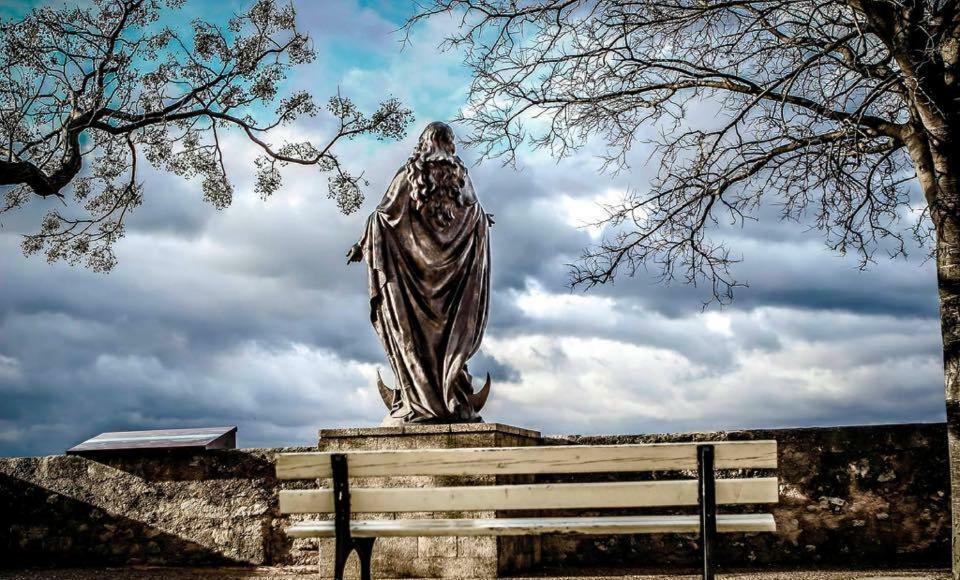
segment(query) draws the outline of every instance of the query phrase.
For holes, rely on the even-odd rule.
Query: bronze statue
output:
[[[478,414],[489,393],[490,377],[478,394],[474,392],[467,362],[480,346],[488,316],[490,271],[489,228],[493,222],[481,207],[464,164],[457,155],[452,127],[442,122],[432,122],[426,127],[412,156],[397,173],[375,211],[369,216],[363,237],[347,252],[348,263],[366,259],[368,267],[371,321],[380,338],[397,381],[397,389],[389,389],[378,376],[379,391],[390,410],[385,423],[442,423],[482,421]]]

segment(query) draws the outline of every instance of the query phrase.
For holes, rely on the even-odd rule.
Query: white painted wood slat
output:
[[[697,505],[697,480],[666,480],[599,483],[547,484],[423,488],[350,488],[351,510],[356,513],[365,512],[418,512],[539,509],[613,508]],[[773,503],[778,502],[778,483],[776,478],[722,479],[716,482],[717,505]],[[284,490],[280,492],[280,513],[328,513],[333,511],[333,495],[330,489]]]
[[[476,448],[347,452],[350,477],[426,475],[454,475],[630,472],[696,469],[696,442],[634,445],[584,445],[504,448]],[[777,443],[772,440],[735,442],[714,442],[716,469],[767,468],[772,469],[777,467]],[[277,459],[277,478],[282,479],[331,478],[330,453],[281,453]]]
[[[680,515],[676,516],[624,516],[602,517],[473,519],[413,519],[391,520],[351,520],[351,534],[355,537],[432,536],[481,536],[532,535],[550,533],[587,534],[697,533],[700,528],[697,515]],[[718,532],[773,532],[777,530],[772,514],[722,514],[717,517]],[[334,522],[330,520],[298,523],[286,529],[287,535],[297,538],[334,537]]]

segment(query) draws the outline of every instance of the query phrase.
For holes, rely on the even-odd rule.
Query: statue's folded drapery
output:
[[[479,419],[471,401],[473,390],[466,363],[479,348],[486,323],[489,301],[489,223],[467,176],[459,203],[446,205],[441,228],[430,211],[430,202],[418,208],[411,195],[412,184],[402,168],[395,177],[375,212],[369,217],[364,235],[360,242],[369,272],[371,319],[386,351],[400,391],[391,411],[392,418],[405,422],[444,421],[470,421]]]

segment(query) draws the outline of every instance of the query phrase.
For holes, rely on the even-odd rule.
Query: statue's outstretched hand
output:
[[[347,259],[347,263],[360,262],[363,258],[363,253],[360,244],[354,244],[348,251],[346,255]]]

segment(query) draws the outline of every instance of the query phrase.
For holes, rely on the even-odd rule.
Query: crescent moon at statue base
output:
[[[394,409],[396,405],[400,404],[402,400],[400,390],[391,388],[384,383],[379,369],[377,369],[377,387],[382,400],[388,410]],[[482,388],[477,392],[469,394],[468,397],[475,412],[479,413],[485,405],[490,393],[491,387],[491,378],[489,373],[487,373],[485,382]],[[388,415],[385,420],[385,423],[392,418]]]

